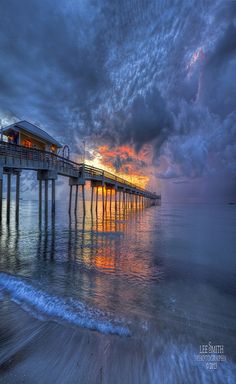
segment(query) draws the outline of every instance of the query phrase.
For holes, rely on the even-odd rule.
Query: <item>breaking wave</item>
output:
[[[51,295],[44,291],[33,286],[19,277],[14,276],[4,273],[0,273],[0,288],[4,291],[10,294],[12,300],[18,304],[25,310],[35,315],[39,320],[52,319],[61,322],[66,322],[103,333],[108,334],[114,334],[122,336],[130,336],[130,330],[125,326],[123,326],[121,320],[114,319],[98,309],[90,307],[78,300],[70,298],[67,299]]]

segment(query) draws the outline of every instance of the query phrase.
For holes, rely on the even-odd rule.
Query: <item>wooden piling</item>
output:
[[[104,186],[102,186],[102,199],[103,209],[103,213],[104,215],[105,207],[104,194]]]
[[[94,192],[94,188],[92,185],[91,189],[92,187],[91,194],[91,207],[90,208],[92,213],[93,209],[93,200]]]
[[[42,218],[42,181],[40,178],[39,183],[39,222],[41,222]]]
[[[112,189],[110,189],[110,210],[111,212],[112,202]]]
[[[115,189],[115,214],[117,211],[117,189]]]
[[[98,204],[98,186],[96,189],[96,212],[97,214]]]
[[[72,187],[74,186],[70,185],[70,189],[69,202],[69,215],[71,215],[72,201]]]
[[[52,217],[55,217],[55,203],[56,205],[55,200],[55,179],[52,179],[52,183],[51,185],[52,191],[51,189],[52,197],[51,195],[52,201],[52,207],[51,205],[52,213]]]
[[[11,201],[11,175],[9,172],[7,175],[7,221],[11,220],[10,219],[10,215]]]
[[[16,177],[16,207],[15,214],[17,223],[19,220],[19,212],[20,196],[20,174],[21,173],[17,172]]]
[[[78,202],[78,195],[79,185],[76,185],[76,189],[75,200],[74,213],[77,217]]]
[[[48,219],[48,181],[46,178],[45,183],[45,202],[44,200],[45,206],[45,221],[49,220]]]
[[[105,210],[107,210],[107,188],[105,188]]]
[[[83,205],[83,214],[85,217],[86,213],[85,198],[85,187],[83,183],[82,187],[82,191]]]

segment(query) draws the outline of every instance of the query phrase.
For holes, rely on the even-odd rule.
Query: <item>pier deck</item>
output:
[[[48,180],[52,180],[52,200],[55,200],[55,181],[59,175],[69,178],[70,191],[69,214],[71,210],[72,187],[75,186],[78,191],[78,186],[82,186],[83,194],[84,199],[84,186],[87,181],[91,181],[92,197],[94,188],[102,187],[104,200],[104,190],[115,190],[115,202],[117,192],[122,192],[131,196],[131,203],[133,197],[142,199],[153,203],[160,199],[160,195],[155,194],[109,172],[83,163],[78,163],[53,153],[31,148],[25,148],[25,147],[0,141],[0,212],[2,207],[2,186],[3,174],[7,174],[8,181],[7,184],[7,195],[8,207],[10,211],[10,199],[11,175],[17,175],[17,199],[19,199],[20,174],[22,170],[33,170],[37,172],[39,183],[39,205],[41,211],[42,201],[42,181],[45,181],[45,200],[48,200]],[[16,205],[18,208],[19,202]]]

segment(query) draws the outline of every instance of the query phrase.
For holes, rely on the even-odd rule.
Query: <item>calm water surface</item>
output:
[[[22,201],[19,227],[15,224],[13,215],[9,226],[4,220],[1,227],[0,247],[0,383],[7,383],[123,383],[236,383],[236,275],[236,207],[227,205],[180,204],[165,204],[136,212],[132,211],[115,213],[113,207],[108,207],[106,215],[102,218],[100,206],[98,213],[91,216],[88,205],[86,217],[69,220],[66,205],[57,203],[57,221],[38,224],[37,202]],[[199,361],[201,345],[223,345],[222,355],[225,360],[212,365]]]

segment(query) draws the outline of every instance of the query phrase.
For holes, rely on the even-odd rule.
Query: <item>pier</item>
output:
[[[20,195],[20,188],[21,174],[23,170],[32,170],[37,172],[39,209],[39,218],[41,221],[43,215],[47,220],[49,213],[54,218],[56,211],[56,182],[59,176],[67,177],[69,186],[68,190],[69,198],[68,213],[78,215],[78,202],[79,190],[82,194],[83,209],[81,214],[86,215],[85,192],[85,185],[89,181],[91,190],[91,199],[90,208],[91,212],[98,209],[98,200],[101,198],[103,214],[114,201],[115,211],[125,208],[133,209],[142,208],[157,204],[160,200],[160,195],[155,194],[109,172],[83,163],[77,163],[55,153],[34,148],[28,148],[23,146],[2,141],[0,141],[0,221],[2,218],[3,182],[6,178],[6,215],[8,222],[10,219],[12,197],[12,179],[15,178],[15,215],[17,222],[19,219]],[[51,196],[50,213],[49,210],[49,192]]]

